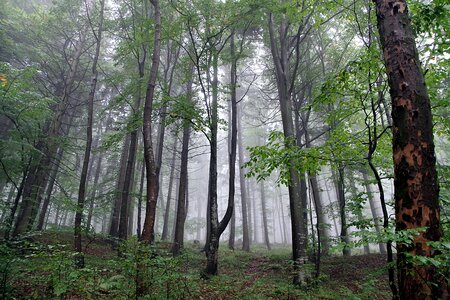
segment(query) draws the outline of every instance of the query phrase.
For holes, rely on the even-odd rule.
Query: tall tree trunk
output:
[[[36,229],[40,231],[41,229],[42,231],[45,219],[45,218],[50,201],[56,179],[57,174],[59,169],[60,162],[62,158],[64,152],[62,148],[58,148],[57,154],[53,162],[52,169],[50,175],[50,180],[48,184],[46,194],[46,198],[45,198],[39,215],[38,222]]]
[[[55,142],[61,134],[61,126],[66,116],[67,105],[70,103],[70,97],[73,92],[73,87],[79,67],[81,56],[83,52],[86,40],[86,34],[84,29],[80,33],[80,39],[76,46],[76,50],[73,55],[70,65],[70,72],[65,80],[64,89],[56,93],[61,99],[56,106],[54,115],[50,123],[44,127],[44,134],[48,141],[39,140],[35,148],[44,155],[35,157],[35,162],[30,168],[28,174],[31,178],[28,178],[23,191],[23,199],[20,205],[18,216],[13,233],[14,236],[22,234],[32,228],[34,219],[31,218],[37,211],[47,183],[49,172],[48,167],[55,156],[58,146]]]
[[[141,216],[142,204],[143,190],[144,186],[145,168],[145,164],[142,164],[141,171],[140,180],[139,193],[138,197],[137,214],[137,235],[138,239],[140,239],[141,233]]]
[[[368,174],[366,169],[361,169],[360,172],[362,173],[365,187],[372,215],[373,220],[375,225],[375,229],[378,235],[382,234],[381,233],[381,226],[377,212],[376,207],[373,191],[369,181]],[[386,254],[386,246],[384,243],[380,242],[378,243],[379,247],[379,250],[381,254]]]
[[[313,175],[309,175],[313,198],[317,216],[317,222],[318,222],[317,226],[320,237],[319,241],[321,250],[320,255],[328,255],[329,249],[329,237],[327,229],[328,225],[326,222],[326,218],[325,214],[323,210],[322,198],[320,196],[320,190],[319,185],[317,181],[317,177]]]
[[[218,257],[219,237],[220,239],[219,230],[218,208],[217,199],[217,141],[218,119],[218,54],[217,50],[213,50],[212,61],[213,70],[212,89],[212,93],[210,125],[210,158],[209,171],[208,194],[208,204],[209,225],[210,231],[206,245],[206,254],[207,260],[206,273],[210,275],[216,275],[218,272]]]
[[[129,232],[128,226],[129,220],[130,208],[132,199],[131,195],[134,184],[134,178],[138,140],[138,130],[136,127],[130,134],[130,142],[128,152],[128,157],[126,165],[125,174],[123,185],[121,190],[120,211],[118,230],[118,236],[120,240],[126,240]],[[132,109],[131,118],[136,119],[139,115],[141,111],[140,109],[141,105],[141,83],[145,74],[145,69],[144,69],[146,58],[146,51],[144,51],[142,58],[138,57],[137,62],[139,77],[139,84],[135,96],[135,100]]]
[[[440,224],[439,191],[436,169],[432,126],[433,126],[430,102],[414,39],[414,35],[408,14],[406,0],[401,0],[394,2],[376,0],[377,23],[389,82],[392,105],[393,133],[393,148],[396,228],[398,232],[408,229],[426,227],[426,230],[414,236],[412,243],[397,243],[397,262],[400,299],[424,299],[449,298],[449,292],[446,278],[439,278],[436,267],[430,264],[422,265],[411,261],[408,256],[421,256],[432,257],[437,253],[428,242],[440,241],[442,237],[442,230]]]
[[[170,205],[172,196],[173,184],[175,173],[175,169],[176,159],[175,161],[177,150],[178,138],[175,134],[174,138],[174,142],[172,152],[173,150],[172,155],[170,169],[169,180],[168,191],[165,210],[164,214],[163,227],[161,238],[163,240],[167,240],[169,235],[169,227]]]
[[[136,160],[136,156],[138,144],[138,133],[137,128],[130,133],[130,143],[128,151],[128,157],[126,166],[125,177],[123,183],[123,189],[121,192],[121,199],[118,236],[120,240],[126,240],[128,235],[128,224],[129,210],[131,198],[132,188],[133,190],[134,175]],[[135,112],[139,111],[140,103],[140,97],[138,94],[135,101],[134,110]]]
[[[98,182],[100,177],[102,166],[102,155],[98,154],[96,165],[96,170],[94,175],[94,179],[92,189],[91,200],[89,204],[89,208],[88,215],[86,223],[87,228],[90,229],[91,227],[93,213],[95,204],[95,200],[98,192]]]
[[[224,219],[227,224],[230,217],[232,217],[232,223],[230,228],[229,247],[234,249],[235,221],[234,211],[235,193],[235,176],[236,160],[237,138],[237,91],[236,93],[237,85],[237,58],[235,52],[235,33],[233,29],[232,31],[230,39],[230,54],[231,58],[230,81],[230,91],[231,95],[230,104],[230,118],[229,143],[228,151],[229,157],[229,180],[228,203],[227,212],[230,216],[225,215]],[[228,220],[225,220],[227,216]]]
[[[4,234],[5,239],[9,239],[10,237],[11,230],[13,226],[14,220],[21,196],[22,196],[25,186],[27,182],[26,181],[29,175],[28,174],[30,167],[30,165],[31,161],[29,161],[23,172],[23,174],[22,179],[20,184],[17,188],[17,192],[15,197],[14,202],[10,209],[10,213],[8,218],[6,221],[6,226]]]
[[[345,243],[342,251],[343,256],[351,256],[351,251],[348,245],[350,241],[348,234],[347,222],[346,205],[345,191],[344,178],[344,166],[338,165],[337,173],[332,171],[336,188],[336,191],[338,200],[341,225],[340,238],[341,243]]]
[[[238,114],[237,122],[238,128],[237,127],[238,143],[238,159],[239,169],[240,191],[241,200],[243,236],[242,241],[243,241],[242,250],[246,251],[250,251],[250,243],[249,232],[248,217],[247,202],[248,204],[247,195],[247,191],[245,175],[244,173],[245,169],[243,168],[244,162],[243,132],[242,123],[242,109],[239,104],[237,112]]]
[[[146,92],[144,111],[143,129],[144,139],[144,159],[146,167],[146,179],[147,185],[146,202],[147,202],[145,218],[142,234],[140,240],[149,243],[154,241],[154,225],[158,192],[158,179],[155,160],[153,151],[152,132],[152,117],[153,105],[160,55],[160,49],[161,17],[159,4],[159,0],[150,0],[150,1],[154,8],[154,40],[153,47],[152,62],[149,79]]]
[[[88,117],[86,133],[87,138],[81,175],[79,187],[78,198],[75,218],[74,231],[74,246],[77,253],[75,257],[75,263],[78,268],[84,268],[84,256],[82,252],[82,243],[81,239],[82,227],[82,222],[85,199],[87,181],[87,177],[91,151],[92,141],[93,114],[94,110],[94,101],[97,83],[98,74],[97,67],[98,60],[100,53],[102,30],[103,32],[103,16],[105,0],[101,0],[100,17],[100,21],[97,34],[93,31],[96,41],[96,50],[92,66],[92,74],[93,74],[88,101]]]
[[[174,241],[172,246],[171,251],[174,256],[179,255],[182,248],[183,248],[184,236],[184,226],[187,213],[186,205],[187,195],[188,166],[188,157],[190,134],[190,122],[187,118],[183,122],[183,129],[182,146],[181,155],[180,174],[178,194],[177,209],[174,238]],[[187,96],[190,102],[192,102],[192,88],[193,82],[192,78],[190,78],[187,85]]]
[[[281,21],[279,29],[280,45],[277,45],[274,29],[273,16],[270,12],[269,17],[269,33],[272,57],[275,65],[275,70],[277,86],[284,136],[287,140],[286,147],[292,147],[290,139],[296,139],[293,124],[292,103],[290,95],[293,86],[289,86],[291,81],[291,77],[289,73],[289,41],[287,40],[289,25],[285,17]],[[307,244],[307,229],[305,225],[304,214],[301,202],[301,196],[300,179],[296,169],[289,168],[290,180],[288,187],[289,193],[291,219],[292,237],[292,255],[295,270],[293,279],[293,283],[297,285],[305,284],[306,280],[305,273],[300,269],[300,265],[304,263],[307,258],[306,252]],[[293,161],[291,165],[296,165]]]
[[[261,199],[261,206],[263,219],[264,237],[264,241],[268,250],[271,250],[271,247],[269,239],[268,224],[267,216],[266,203],[265,188],[264,181],[262,181],[260,185]]]
[[[112,210],[110,226],[109,231],[109,235],[112,237],[118,237],[119,224],[120,218],[121,205],[123,188],[125,180],[126,173],[126,169],[128,158],[128,151],[130,146],[131,140],[131,135],[127,134],[122,148],[120,160],[120,166],[118,176],[115,196]]]

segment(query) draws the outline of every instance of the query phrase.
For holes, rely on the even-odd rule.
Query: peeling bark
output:
[[[431,108],[428,94],[415,43],[414,36],[405,0],[376,0],[377,22],[390,89],[392,104],[393,134],[393,147],[396,231],[425,227],[426,230],[414,236],[412,243],[408,245],[403,243],[397,245],[397,262],[400,299],[433,299],[440,298],[445,299],[449,296],[447,283],[445,278],[440,278],[434,266],[430,265],[420,265],[411,261],[408,256],[420,256],[433,257],[437,252],[427,243],[431,241],[441,241],[442,233],[440,224],[439,191],[436,169],[436,160],[434,150]]]

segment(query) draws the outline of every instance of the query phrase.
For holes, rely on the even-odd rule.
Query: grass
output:
[[[94,240],[84,241],[88,245],[86,253],[86,268],[81,270],[75,269],[72,262],[71,232],[47,231],[20,243],[10,244],[2,243],[0,265],[2,280],[0,291],[0,298],[11,299],[134,299],[136,268],[138,261],[146,266],[143,278],[149,289],[149,294],[142,299],[330,299],[389,299],[390,295],[384,268],[385,258],[380,255],[355,256],[349,257],[333,256],[323,257],[322,276],[307,289],[300,289],[291,284],[292,276],[292,268],[290,260],[290,248],[276,245],[270,252],[261,246],[255,245],[250,253],[238,250],[228,250],[225,245],[221,245],[219,256],[219,275],[206,280],[200,276],[205,265],[205,257],[198,245],[187,243],[184,254],[174,259],[168,252],[168,245],[161,243],[149,252],[141,252],[135,240],[131,240],[123,248],[123,257],[117,257],[117,251],[111,249],[110,241],[98,235]]]

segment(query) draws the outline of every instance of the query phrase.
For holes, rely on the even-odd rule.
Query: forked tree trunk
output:
[[[153,149],[152,134],[152,117],[153,105],[158,69],[160,58],[160,50],[161,16],[159,4],[159,0],[150,0],[150,1],[154,8],[154,40],[153,47],[152,62],[149,79],[146,92],[144,111],[143,129],[144,139],[144,159],[146,167],[146,187],[147,191],[146,196],[146,212],[142,235],[139,240],[149,243],[154,241],[154,226],[158,193],[158,180],[156,166]],[[138,294],[142,294],[143,290],[140,290]],[[138,286],[138,290],[142,288]]]
[[[285,16],[281,19],[279,27],[279,45],[277,42],[274,27],[274,17],[270,12],[269,17],[269,28],[270,46],[275,69],[276,78],[284,136],[288,141],[285,147],[291,147],[292,140],[295,140],[295,134],[293,120],[291,95],[292,87],[289,63],[290,44],[287,38],[289,29],[289,24]],[[305,225],[304,212],[302,208],[300,180],[297,170],[292,167],[289,169],[290,179],[288,187],[290,208],[292,236],[292,256],[295,270],[293,278],[293,283],[297,285],[302,285],[306,283],[306,274],[300,267],[307,259],[306,251],[307,245],[307,229]],[[292,161],[291,165],[296,165]]]
[[[411,261],[411,257],[418,256],[432,257],[437,254],[429,242],[440,241],[442,237],[442,230],[440,224],[439,191],[436,169],[436,160],[434,151],[433,132],[433,126],[430,102],[415,43],[414,35],[408,13],[407,5],[405,0],[392,1],[382,0],[375,0],[378,28],[385,61],[386,71],[388,75],[392,105],[393,133],[393,148],[396,228],[398,232],[409,229],[427,227],[424,231],[414,236],[412,243],[398,243],[397,251],[398,282],[401,299],[447,299],[449,295],[446,278],[440,278],[435,266],[428,264],[424,265]]]

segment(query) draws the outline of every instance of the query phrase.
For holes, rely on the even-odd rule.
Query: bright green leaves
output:
[[[258,180],[263,180],[270,176],[273,172],[278,171],[279,175],[277,182],[285,185],[289,185],[291,176],[289,171],[292,169],[296,170],[299,176],[304,176],[305,172],[316,173],[321,166],[327,161],[323,159],[322,153],[323,149],[318,147],[314,148],[301,148],[295,145],[294,141],[290,139],[285,139],[283,132],[272,131],[269,135],[268,141],[266,145],[262,146],[249,147],[250,159],[244,166],[249,169],[247,176],[256,176]]]

